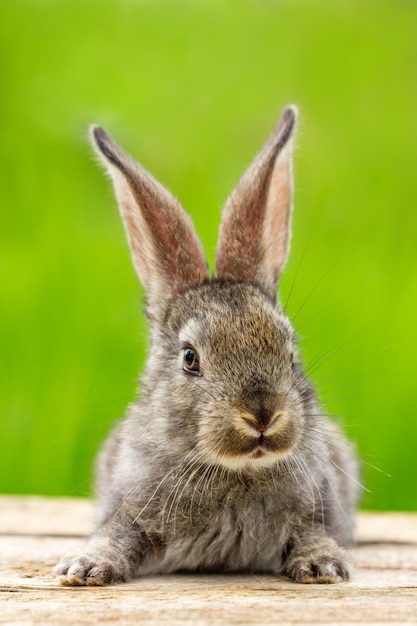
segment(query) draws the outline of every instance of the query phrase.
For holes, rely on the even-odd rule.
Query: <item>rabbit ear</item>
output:
[[[106,165],[113,180],[115,191],[130,247],[134,266],[138,276],[147,291],[147,310],[151,319],[157,319],[163,315],[166,303],[170,297],[180,293],[189,286],[200,283],[209,277],[207,264],[201,244],[194,230],[191,220],[176,199],[144,169],[125,153],[121,149],[102,128],[94,125],[91,129],[92,142],[98,153]]]
[[[289,249],[292,205],[292,142],[297,116],[297,108],[288,106],[284,111],[275,129],[252,164],[243,176],[227,202],[223,214],[216,255],[216,275],[221,280],[233,279],[256,282],[275,300],[278,279],[285,265]]]

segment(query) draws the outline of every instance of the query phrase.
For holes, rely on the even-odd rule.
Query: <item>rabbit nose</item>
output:
[[[249,426],[257,431],[262,434],[271,428],[278,420],[283,413],[282,411],[276,411],[271,415],[265,415],[265,414],[257,416],[247,413],[241,413],[241,417]]]

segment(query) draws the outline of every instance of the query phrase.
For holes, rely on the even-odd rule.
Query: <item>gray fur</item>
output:
[[[171,195],[121,151],[101,129],[93,128],[93,141],[112,173],[135,264],[148,293],[148,312],[151,322],[151,346],[141,388],[141,399],[130,406],[127,416],[115,428],[97,459],[98,515],[96,529],[87,545],[64,557],[55,569],[63,584],[107,584],[146,574],[182,571],[225,571],[270,572],[286,575],[299,582],[338,582],[349,578],[347,558],[339,546],[353,542],[354,510],[357,499],[357,464],[353,452],[338,428],[324,416],[296,355],[296,339],[289,320],[275,302],[276,285],[287,256],[290,233],[291,199],[291,142],[296,116],[295,108],[286,109],[276,129],[228,201],[222,223],[217,254],[217,279],[209,280],[200,245],[188,218]],[[199,369],[187,370],[183,352],[191,346],[198,354]],[[271,232],[280,240],[271,242]],[[245,242],[251,259],[245,257]]]

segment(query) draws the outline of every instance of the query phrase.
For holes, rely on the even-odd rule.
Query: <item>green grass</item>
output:
[[[0,173],[0,270],[2,299],[0,309],[0,492],[85,495],[90,493],[92,460],[101,440],[134,396],[137,376],[146,353],[146,324],[141,313],[143,293],[136,280],[108,181],[95,163],[85,135],[89,122],[101,123],[162,182],[172,189],[191,213],[212,264],[222,203],[272,128],[284,104],[296,102],[302,110],[295,160],[296,186],[293,246],[281,293],[299,330],[306,363],[321,362],[312,374],[327,409],[341,419],[364,460],[364,479],[369,490],[362,504],[368,508],[417,510],[416,461],[417,424],[415,395],[416,349],[417,123],[417,3],[394,0],[241,1],[17,0],[0,4]]]

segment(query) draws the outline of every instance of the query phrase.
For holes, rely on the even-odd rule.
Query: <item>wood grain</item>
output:
[[[78,542],[91,530],[93,522],[93,504],[86,500],[0,496],[0,624],[32,625],[71,624],[136,624],[155,625],[165,623],[175,626],[194,625],[198,626],[236,624],[392,624],[417,623],[417,514],[389,513],[362,513],[358,515],[358,544],[349,550],[354,568],[352,582],[335,585],[299,585],[273,576],[261,575],[223,576],[183,575],[143,578],[127,584],[102,588],[68,588],[57,585],[51,570],[63,552]]]

